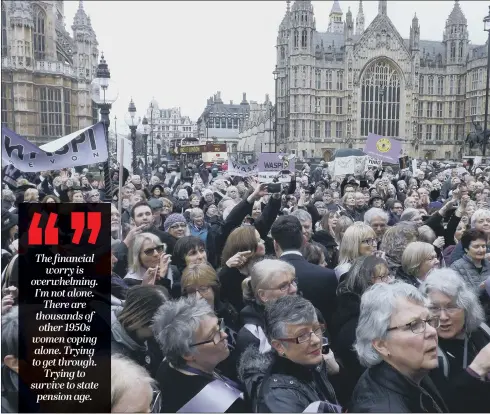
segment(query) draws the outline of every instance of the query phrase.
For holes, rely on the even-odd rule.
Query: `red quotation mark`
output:
[[[71,212],[71,228],[75,230],[72,240],[72,243],[79,244],[84,230],[87,229],[91,230],[88,242],[95,245],[101,228],[101,212],[91,212],[87,213],[88,218],[87,227],[85,224],[85,213],[81,212]],[[43,245],[43,229],[40,227],[41,213],[34,213],[33,217],[28,230],[28,241],[29,245]],[[44,245],[58,245],[58,229],[55,225],[57,220],[58,214],[56,213],[49,213],[48,220],[45,228],[44,229]]]

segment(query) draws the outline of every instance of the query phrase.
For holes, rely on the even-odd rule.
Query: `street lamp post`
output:
[[[144,116],[142,121],[143,129],[142,134],[144,142],[144,146],[145,166],[145,171],[147,171],[148,165],[148,161],[147,163],[148,157],[148,149],[147,144],[150,127],[148,124],[148,120],[146,116]]]
[[[137,116],[135,104],[131,98],[130,104],[129,102],[128,112],[125,117],[125,121],[129,128],[131,132],[132,150],[132,164],[133,174],[137,167],[136,146],[136,131],[138,126],[140,122],[140,118]]]
[[[380,135],[384,136],[383,119],[383,98],[385,97],[386,93],[386,86],[381,86],[380,89],[380,126],[379,131],[380,129]]]
[[[484,30],[488,32],[487,47],[488,47],[487,52],[487,65],[486,88],[485,113],[484,122],[484,129],[483,134],[484,138],[483,145],[482,155],[485,156],[486,148],[488,137],[488,122],[489,100],[490,73],[490,5],[489,8],[489,14],[483,19],[484,25]]]
[[[118,94],[117,85],[110,78],[110,72],[106,61],[102,52],[99,65],[97,66],[96,76],[91,83],[91,94],[92,100],[98,107],[100,109],[101,121],[103,123],[107,148],[109,154],[108,135],[108,130],[110,123],[109,114],[113,103],[117,100]],[[112,185],[110,176],[109,159],[109,155],[107,159],[104,163],[104,177],[105,201],[111,201],[112,197]]]
[[[277,101],[278,81],[278,75],[279,73],[277,69],[277,64],[273,73],[275,84],[275,95],[274,116],[274,125],[273,129],[274,133],[274,141],[275,147],[274,147],[276,154],[277,152],[277,133],[278,113]]]

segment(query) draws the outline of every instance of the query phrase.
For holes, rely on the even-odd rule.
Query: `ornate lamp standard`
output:
[[[108,129],[110,124],[110,120],[109,116],[112,105],[118,98],[118,91],[116,83],[110,79],[110,72],[106,61],[102,52],[100,62],[97,68],[96,77],[91,83],[91,93],[92,101],[97,105],[100,110],[101,120],[104,126],[105,136],[107,148],[109,147],[108,142]],[[109,202],[112,198],[112,185],[110,177],[109,158],[104,162],[104,178],[105,200]]]
[[[130,104],[129,102],[128,112],[125,116],[125,121],[129,128],[131,132],[132,150],[132,164],[133,174],[137,167],[136,146],[136,131],[138,126],[140,122],[140,118],[137,116],[135,104],[131,98]]]
[[[142,121],[143,131],[142,129],[142,134],[144,142],[145,165],[145,170],[147,170],[148,166],[148,148],[147,146],[148,136],[150,132],[150,127],[148,123],[148,120],[146,116],[144,116]]]
[[[277,69],[277,64],[273,73],[275,84],[275,95],[274,116],[274,125],[273,129],[274,133],[274,144],[275,144],[274,148],[274,152],[277,152],[277,140],[278,108],[277,100],[278,82],[278,78],[279,72]]]

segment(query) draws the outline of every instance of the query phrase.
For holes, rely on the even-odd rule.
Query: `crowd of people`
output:
[[[290,172],[290,183],[278,185],[259,183],[256,178],[212,174],[197,162],[186,176],[157,167],[149,177],[126,174],[120,191],[118,171],[112,171],[113,192],[105,192],[103,182],[87,169],[23,174],[2,189],[2,393],[2,412],[16,412],[19,383],[17,294],[19,286],[18,260],[17,209],[20,202],[64,203],[111,202],[112,262],[111,289],[111,412],[489,412],[490,401],[490,169],[468,165],[454,167],[438,162],[422,162],[416,171],[381,166],[367,170],[362,176],[332,176],[325,164]]]

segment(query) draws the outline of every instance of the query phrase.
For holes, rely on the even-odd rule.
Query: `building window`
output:
[[[316,75],[316,89],[321,89],[321,71],[317,69],[315,73]]]
[[[280,49],[280,54],[281,60],[284,60],[285,58],[285,49],[282,45]]]
[[[478,88],[478,71],[474,70],[472,73],[472,77],[471,90],[477,90]]]
[[[433,103],[431,102],[427,102],[427,118],[432,118],[433,113],[432,108],[433,110]]]
[[[442,125],[436,125],[436,140],[441,140],[442,138]]]
[[[418,106],[418,117],[423,117],[423,101],[419,101]]]
[[[326,74],[326,90],[332,90],[332,71],[327,71]]]
[[[326,121],[325,124],[325,138],[330,138],[332,136],[331,131],[331,121]]]
[[[294,38],[293,36],[294,42],[294,48],[298,48],[299,44],[299,35],[298,30],[295,30],[294,33]]]
[[[451,61],[454,61],[456,56],[456,46],[455,41],[452,41],[451,44],[451,51],[450,53]]]
[[[64,95],[63,99],[64,103],[64,121],[65,135],[69,135],[72,131],[71,122],[71,91],[68,89],[64,89],[63,93]]]
[[[443,95],[444,93],[444,79],[441,75],[439,78],[438,76],[438,83],[437,87],[438,89],[437,94],[439,95]]]
[[[297,122],[300,122],[298,121],[292,121],[292,135],[293,137],[297,137]]]
[[[433,95],[434,93],[434,79],[431,75],[428,80],[428,93],[429,95]]]
[[[233,123],[231,118],[228,118],[227,121],[227,129],[232,129],[233,127]]]
[[[305,88],[306,86],[306,67],[304,66],[302,66],[302,87]]]
[[[377,134],[389,136],[399,136],[400,99],[401,95],[400,78],[397,71],[388,61],[378,60],[367,69],[363,77],[361,85],[361,136],[367,136],[369,132]],[[385,89],[385,93],[382,102],[380,96],[381,88]]]
[[[293,70],[294,78],[294,87],[297,87],[298,85],[298,68],[296,67],[295,66]]]
[[[45,137],[58,137],[63,135],[62,127],[62,109],[61,90],[59,89],[48,87],[41,87],[40,90],[41,118],[41,135]]]
[[[44,60],[45,56],[45,26],[46,16],[44,11],[36,4],[32,4],[33,13],[34,19],[33,36],[33,40],[34,58],[38,60]]]
[[[343,91],[343,71],[337,71],[337,90],[341,91],[342,89]]]
[[[303,120],[301,122],[301,136],[304,137],[306,136],[306,122],[307,121]]]
[[[459,140],[459,135],[460,127],[459,125],[455,125],[455,134],[454,138],[456,142],[457,141]]]
[[[298,112],[298,97],[299,96],[295,95],[293,97],[293,112]]]
[[[325,100],[325,113],[327,114],[331,114],[332,112],[332,98],[330,97],[326,97]]]
[[[443,106],[444,104],[440,102],[437,103],[437,109],[436,107],[437,115],[436,113],[437,118],[442,118],[443,116]]]
[[[454,75],[451,75],[450,78],[449,95],[453,95],[454,93]]]
[[[217,128],[220,128],[220,119],[218,118],[214,118],[215,122],[215,126],[213,127]]]
[[[8,89],[6,83],[2,82],[1,85],[1,124],[7,126],[8,126]],[[2,14],[3,12],[3,7],[4,7],[2,2]]]
[[[426,125],[426,140],[432,140],[432,125]]]
[[[337,121],[336,124],[336,138],[342,138],[342,122]]]
[[[319,97],[315,98],[315,113],[321,113],[321,99],[322,98]]]
[[[452,125],[448,125],[447,130],[447,139],[450,141],[452,138]]]
[[[343,98],[337,98],[336,114],[339,115],[343,114],[342,113]]]
[[[422,75],[420,75],[419,86],[419,94],[423,94],[424,92],[424,85],[425,77]]]
[[[302,38],[301,40],[302,48],[306,48],[307,46],[307,31],[305,28],[302,32]]]
[[[320,137],[320,123],[319,121],[315,121],[315,125],[314,136],[316,137]]]
[[[448,117],[451,118],[453,117],[453,102],[448,102]]]
[[[477,114],[477,111],[478,101],[477,97],[475,97],[471,99],[470,108],[470,115],[473,116]]]
[[[221,127],[222,129],[226,129],[227,128],[226,123],[226,118],[222,118],[221,121]],[[176,126],[175,128],[174,126],[174,130],[177,130]]]
[[[479,88],[483,88],[483,70],[481,67],[478,71],[478,86]]]
[[[457,92],[458,96],[460,94],[462,94],[462,89],[463,81],[462,76],[458,76]]]
[[[6,7],[3,1],[1,4],[1,40],[2,50],[1,55],[2,57],[6,57],[8,53],[7,32],[7,22]],[[2,107],[3,109],[3,104]]]
[[[422,124],[418,124],[417,127],[417,136],[419,140],[422,140],[423,129],[423,125]]]

